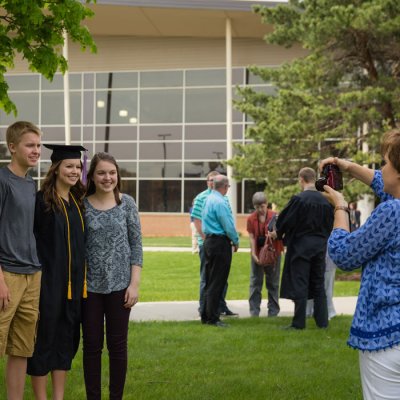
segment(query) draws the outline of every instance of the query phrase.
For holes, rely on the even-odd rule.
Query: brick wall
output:
[[[144,213],[140,215],[142,228],[142,232],[143,236],[191,236],[190,223],[190,219],[188,214],[173,214],[151,213]],[[240,214],[237,217],[237,229],[243,236],[247,236],[246,226],[246,222],[248,215]]]

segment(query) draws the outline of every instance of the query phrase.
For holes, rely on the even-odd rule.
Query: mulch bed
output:
[[[336,276],[335,280],[340,281],[360,281],[361,275],[361,273],[360,272],[356,272],[354,273],[340,274]]]

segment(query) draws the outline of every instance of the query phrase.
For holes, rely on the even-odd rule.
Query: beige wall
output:
[[[175,214],[153,213],[145,213],[140,216],[141,219],[142,231],[143,236],[189,236],[191,235],[189,214]],[[243,236],[247,236],[246,226],[246,222],[248,215],[238,214],[236,223],[237,229]]]
[[[199,68],[223,68],[225,64],[225,41],[220,39],[184,38],[148,38],[104,36],[94,37],[98,48],[97,54],[93,54],[88,51],[83,52],[74,44],[69,45],[69,63],[71,72],[92,71],[147,70]],[[268,45],[261,39],[234,39],[232,52],[233,60],[233,66],[262,65],[277,65],[306,54],[303,50],[298,47],[287,49],[278,46]],[[25,62],[18,60],[15,65],[15,69],[9,73],[19,73],[28,72]]]

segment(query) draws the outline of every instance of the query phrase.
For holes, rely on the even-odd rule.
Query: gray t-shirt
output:
[[[28,176],[23,178],[13,174],[8,167],[0,168],[0,265],[2,269],[8,272],[26,274],[32,274],[36,272],[40,269],[40,263],[38,259],[33,227],[34,223],[36,185],[32,178]]]
[[[122,194],[121,204],[107,210],[99,210],[94,208],[85,197],[85,214],[86,257],[88,266],[87,277],[87,288],[90,292],[106,294],[125,289],[129,286],[131,277],[131,269],[132,265],[142,266],[143,257],[142,252],[141,227],[136,203],[130,195]]]

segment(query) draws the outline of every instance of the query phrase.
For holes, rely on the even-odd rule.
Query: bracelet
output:
[[[337,212],[335,211],[342,210],[348,213],[349,214],[350,214],[350,210],[349,210],[348,206],[338,205],[340,206],[336,206],[334,210],[335,214]]]

